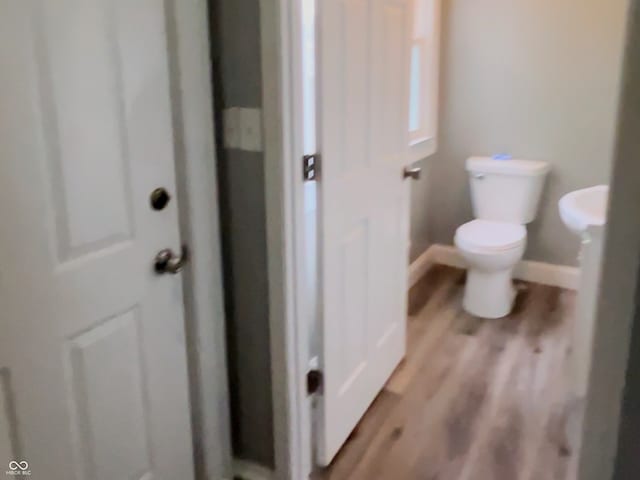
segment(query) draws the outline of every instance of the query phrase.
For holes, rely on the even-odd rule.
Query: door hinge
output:
[[[311,181],[315,181],[318,179],[320,171],[320,155],[316,153],[317,154],[305,155],[303,158],[303,180],[306,182]]]
[[[307,372],[307,393],[310,395],[317,393],[319,393],[322,388],[323,384],[323,375],[321,371],[316,369],[313,369]]]

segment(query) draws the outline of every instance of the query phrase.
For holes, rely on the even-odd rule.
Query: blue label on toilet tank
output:
[[[497,153],[499,154],[495,154],[491,157],[495,160],[511,160],[512,158],[513,157],[509,154],[503,153]]]

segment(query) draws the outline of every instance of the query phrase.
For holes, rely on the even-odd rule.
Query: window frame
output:
[[[418,32],[417,22],[414,22],[414,29],[412,36],[410,57],[413,57],[413,50],[416,46],[420,47],[420,53],[419,102],[427,106],[418,110],[419,120],[419,127],[415,130],[409,130],[409,159],[411,163],[424,159],[434,154],[437,150],[439,98],[440,60],[441,6],[441,0],[413,0],[414,18],[421,9],[419,3],[425,2],[424,11],[433,13],[424,32]],[[409,85],[409,102],[411,99],[411,85]],[[408,112],[412,109],[410,104]]]

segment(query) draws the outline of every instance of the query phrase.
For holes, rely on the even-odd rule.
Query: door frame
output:
[[[302,70],[302,23],[301,0],[260,0],[260,11],[264,140],[265,154],[265,201],[266,205],[269,296],[269,312],[273,407],[274,413],[275,478],[300,480],[308,477],[312,467],[312,402],[306,391],[306,377],[309,359],[308,339],[310,330],[304,321],[307,300],[301,287],[304,283],[304,184],[302,179],[303,135]]]
[[[218,480],[232,477],[232,462],[226,348],[217,176],[209,30],[209,14],[207,1],[186,2],[178,0],[164,0],[169,68],[172,121],[175,149],[176,181],[181,239],[190,249],[194,259],[182,274],[184,297],[186,348],[189,382],[189,393],[195,476],[196,480]]]

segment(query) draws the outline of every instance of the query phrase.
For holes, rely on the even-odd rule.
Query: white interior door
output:
[[[411,25],[411,0],[323,0],[318,2],[319,28],[319,88],[318,112],[320,117],[319,142],[322,161],[320,188],[320,215],[322,362],[325,388],[321,397],[317,462],[327,466],[405,354],[405,323],[408,247],[409,185],[403,178],[408,148],[408,80]]]
[[[51,480],[172,480],[193,478],[188,387],[180,275],[155,275],[152,268],[154,255],[163,248],[180,249],[176,202],[164,3],[156,0],[77,0],[5,1],[0,8],[0,276],[0,455],[0,471],[7,470],[9,460],[27,461],[33,477]],[[165,210],[150,209],[149,193],[162,185],[175,197]]]

